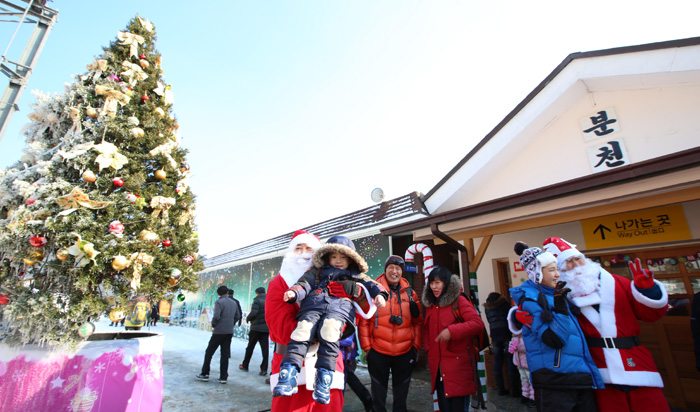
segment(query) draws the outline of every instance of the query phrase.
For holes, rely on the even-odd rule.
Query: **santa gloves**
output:
[[[357,284],[357,283],[351,280],[347,280],[343,281],[333,281],[328,284],[328,291],[330,295],[339,298],[344,298],[355,299],[359,297],[360,293],[360,289]]]
[[[565,288],[567,282],[563,281],[559,281],[556,285],[554,292],[554,312],[564,315],[568,316],[569,314],[566,299],[566,295],[572,290],[569,288]]]
[[[530,313],[522,309],[522,305],[523,304],[519,305],[515,313],[516,320],[526,327],[530,328],[532,327],[533,317]]]
[[[651,270],[642,268],[640,259],[636,258],[634,262],[630,261],[628,263],[629,268],[633,276],[633,282],[635,286],[639,289],[648,289],[653,287],[655,283],[654,282],[653,273]]]

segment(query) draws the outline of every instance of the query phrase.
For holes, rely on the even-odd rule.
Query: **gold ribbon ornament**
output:
[[[129,103],[130,97],[126,94],[118,90],[102,85],[95,85],[95,91],[96,95],[106,96],[105,103],[102,110],[103,114],[108,116],[114,118],[118,109],[118,104],[124,105]]]
[[[122,64],[122,66],[127,69],[119,74],[124,77],[129,79],[129,85],[134,87],[138,81],[142,81],[148,78],[148,76],[142,69],[138,64],[135,64],[125,60]]]
[[[153,263],[154,257],[145,253],[141,252],[134,252],[129,258],[130,266],[132,266],[134,271],[133,277],[130,284],[131,288],[135,290],[140,287],[140,282],[141,278],[142,270]]]
[[[99,59],[94,62],[87,65],[87,69],[90,71],[94,71],[95,73],[92,80],[94,82],[98,80],[102,74],[107,68],[108,63],[107,60],[101,59]]]
[[[175,205],[176,201],[174,198],[160,196],[156,196],[151,199],[150,204],[151,208],[153,208],[152,216],[157,218],[162,211],[162,218],[165,219],[168,217],[168,209],[174,205]]]
[[[162,155],[166,158],[173,169],[177,169],[178,165],[169,153],[178,146],[177,142],[172,141],[162,144],[155,148],[148,153],[152,156]]]
[[[88,195],[83,192],[81,188],[75,187],[69,194],[57,198],[56,201],[58,205],[65,209],[69,209],[72,211],[81,206],[91,209],[102,209],[114,203],[110,201],[96,201],[90,200]]]
[[[144,43],[145,39],[141,36],[128,32],[123,32],[119,31],[117,37],[121,45],[126,45],[130,46],[130,57],[139,57],[138,52],[138,45]]]

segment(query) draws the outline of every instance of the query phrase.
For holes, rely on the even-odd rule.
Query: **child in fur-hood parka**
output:
[[[464,410],[465,397],[477,392],[471,360],[473,351],[472,338],[483,333],[484,323],[474,307],[461,293],[462,289],[461,279],[442,266],[430,272],[427,284],[423,291],[422,300],[425,310],[425,318],[423,328],[424,347],[427,353],[433,391],[437,391],[440,410]],[[455,310],[459,312],[462,322],[455,315]]]
[[[319,343],[316,379],[314,383],[313,397],[318,403],[328,404],[339,348],[339,340],[354,333],[355,309],[354,302],[363,295],[373,298],[376,305],[382,307],[388,294],[381,285],[369,278],[366,274],[368,267],[364,259],[357,253],[351,240],[343,236],[335,236],[330,239],[315,252],[312,258],[315,267],[308,271],[285,293],[284,300],[291,304],[300,302],[300,309],[297,315],[298,324],[292,335],[282,362],[278,383],[273,390],[273,396],[291,396],[293,388],[296,387],[296,375],[300,370],[310,344],[316,339]]]

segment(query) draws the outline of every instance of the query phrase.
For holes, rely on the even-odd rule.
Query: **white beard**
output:
[[[311,258],[313,254],[309,253],[297,254],[292,251],[286,254],[281,265],[280,274],[285,280],[287,282],[287,286],[290,287],[308,270],[313,266]]]
[[[561,273],[561,280],[568,282],[566,286],[572,291],[567,295],[571,298],[586,296],[598,291],[600,286],[600,265],[586,258],[586,263],[584,266],[580,266],[568,271],[562,270]]]

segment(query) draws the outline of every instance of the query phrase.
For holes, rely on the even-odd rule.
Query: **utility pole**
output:
[[[54,24],[57,20],[58,11],[45,6],[46,0],[0,0],[0,22],[16,23],[17,26],[0,59],[0,71],[9,78],[9,84],[0,101],[0,142],[3,137],[13,113],[19,109],[18,103],[36,62]],[[17,62],[8,58],[8,52],[17,34],[21,29],[23,24],[34,25],[33,30],[21,56]]]

